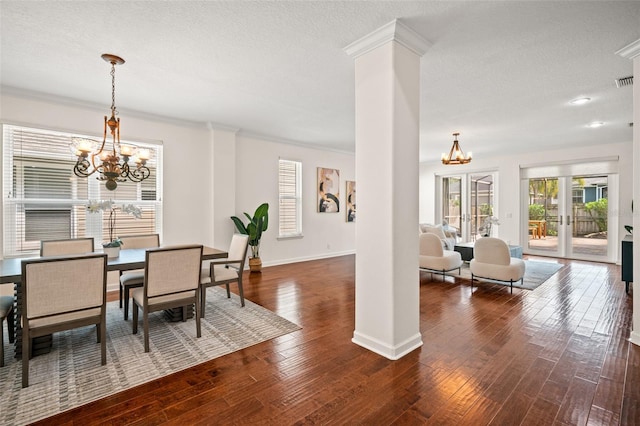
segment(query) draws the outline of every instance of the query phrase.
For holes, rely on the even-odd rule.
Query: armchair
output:
[[[420,270],[432,273],[436,272],[442,274],[444,282],[445,273],[452,270],[458,269],[458,273],[460,273],[460,269],[463,264],[460,253],[455,251],[443,250],[441,241],[439,237],[432,233],[424,233],[419,236],[420,247],[419,254],[419,264]]]
[[[477,240],[474,247],[474,257],[470,262],[470,269],[472,278],[471,283],[473,289],[473,283],[476,278],[483,278],[498,281],[510,282],[511,293],[513,291],[513,282],[520,281],[522,286],[525,269],[525,262],[521,259],[511,257],[509,247],[504,241],[493,237],[484,237]]]

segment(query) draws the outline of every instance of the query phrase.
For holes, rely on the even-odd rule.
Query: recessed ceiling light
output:
[[[571,101],[570,102],[571,104],[576,105],[582,105],[588,103],[591,99],[592,98],[584,97],[582,98],[578,98]]]
[[[588,127],[593,128],[597,128],[602,126],[606,123],[602,122],[599,122],[593,122],[588,124]]]

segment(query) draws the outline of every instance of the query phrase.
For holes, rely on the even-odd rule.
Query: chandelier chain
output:
[[[111,72],[110,72],[112,79],[112,103],[111,107],[112,113],[114,116],[118,113],[115,106],[115,63],[111,62],[112,67],[111,68]]]

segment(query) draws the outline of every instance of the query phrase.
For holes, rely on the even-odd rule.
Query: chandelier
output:
[[[459,145],[457,138],[460,133],[453,133],[454,141],[451,149],[448,155],[443,152],[441,160],[443,164],[448,165],[466,164],[470,162],[472,158],[472,154],[470,151],[466,157],[463,152]]]
[[[146,164],[150,157],[149,150],[140,148],[130,145],[121,145],[120,140],[120,118],[115,118],[118,113],[115,106],[115,66],[125,62],[122,58],[109,54],[102,54],[102,59],[111,64],[112,95],[111,112],[111,117],[104,116],[104,130],[102,143],[87,138],[72,138],[71,150],[78,157],[73,170],[75,175],[79,177],[88,177],[98,171],[98,180],[105,181],[105,187],[109,190],[115,190],[119,182],[124,182],[128,179],[133,182],[140,182],[150,177],[150,171]],[[111,149],[106,145],[108,128],[111,135]],[[131,161],[132,166],[128,165]]]

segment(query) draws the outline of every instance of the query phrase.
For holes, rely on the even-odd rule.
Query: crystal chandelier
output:
[[[443,152],[441,160],[443,164],[448,165],[466,164],[470,162],[472,158],[472,154],[470,151],[466,157],[463,152],[459,145],[457,138],[460,133],[453,133],[454,141],[451,149],[448,155]]]
[[[102,54],[102,59],[111,64],[112,94],[111,117],[104,116],[104,130],[102,143],[84,138],[72,138],[71,150],[78,157],[73,171],[77,177],[87,177],[97,172],[99,173],[97,180],[105,181],[105,187],[109,190],[115,190],[119,182],[124,182],[128,179],[134,182],[140,182],[150,177],[150,171],[146,164],[150,157],[149,150],[129,145],[120,145],[120,118],[115,118],[118,113],[115,106],[115,65],[120,65],[125,62],[122,58],[109,54]],[[110,131],[112,142],[111,150],[106,146],[107,136],[107,127]],[[135,166],[129,166],[130,160]]]

